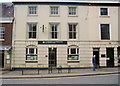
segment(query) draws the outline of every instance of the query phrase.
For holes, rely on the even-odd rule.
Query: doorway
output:
[[[57,48],[49,48],[49,67],[56,67],[57,65],[56,66],[57,62],[57,56],[56,58],[57,54],[56,56],[57,52]]]
[[[4,51],[2,50],[0,50],[0,68],[4,68]]]
[[[114,67],[114,48],[108,48],[106,49],[107,57],[107,67]]]
[[[99,68],[99,48],[93,48],[93,55],[96,55],[96,59],[95,57],[96,61],[95,59],[96,67]]]
[[[120,63],[120,48],[119,46],[117,50],[118,54],[118,63]],[[120,66],[120,64],[117,65]]]

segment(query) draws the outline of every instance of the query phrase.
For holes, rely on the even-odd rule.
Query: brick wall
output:
[[[5,27],[5,40],[1,41],[0,40],[0,45],[2,45],[11,46],[12,44],[12,23],[7,23],[3,24],[0,24],[0,27]]]

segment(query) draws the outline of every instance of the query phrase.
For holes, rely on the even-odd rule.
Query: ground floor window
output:
[[[118,63],[120,63],[120,47],[118,47]]]
[[[68,50],[68,60],[79,60],[79,48],[77,47],[69,47]]]
[[[37,60],[37,48],[29,47],[31,48],[26,48],[26,60],[28,61],[32,61],[33,59],[33,61],[36,60]]]

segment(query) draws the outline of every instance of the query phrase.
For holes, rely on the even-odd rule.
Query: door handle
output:
[[[110,60],[109,56],[108,58],[107,56],[107,60]]]

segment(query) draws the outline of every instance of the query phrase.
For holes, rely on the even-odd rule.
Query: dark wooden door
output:
[[[114,67],[114,48],[108,48],[106,49],[107,51],[107,67]]]
[[[4,51],[0,50],[0,67],[3,68],[4,68]]]
[[[93,48],[93,55],[96,55],[95,62],[96,62],[96,66],[99,67],[99,48]]]
[[[49,48],[49,67],[56,67],[57,65],[56,66],[57,62],[57,56],[56,58],[57,54],[56,56],[57,50],[56,48]]]

